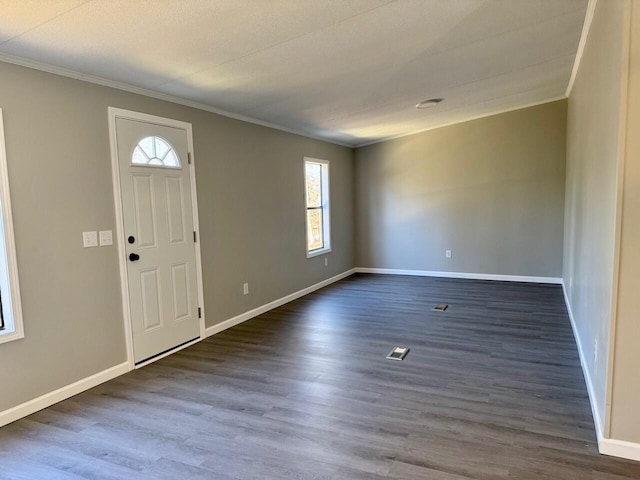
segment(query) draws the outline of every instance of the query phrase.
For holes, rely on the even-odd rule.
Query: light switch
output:
[[[99,246],[98,245],[98,235],[96,231],[91,231],[87,232],[83,232],[83,244],[84,248],[95,247]]]
[[[112,231],[111,230],[107,230],[105,231],[100,231],[99,234],[99,238],[100,246],[109,246],[113,245]]]

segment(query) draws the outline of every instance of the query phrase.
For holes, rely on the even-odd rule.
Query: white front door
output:
[[[188,134],[187,129],[126,118],[116,117],[115,121],[117,156],[120,181],[123,228],[128,284],[129,311],[131,322],[134,363],[140,363],[200,337],[194,222],[192,205]]]

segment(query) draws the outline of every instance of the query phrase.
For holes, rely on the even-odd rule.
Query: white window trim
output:
[[[5,330],[0,331],[0,344],[24,338],[24,334],[22,312],[19,287],[17,261],[10,195],[2,109],[0,109],[0,209],[2,214],[0,220],[0,265],[4,259],[7,268],[6,272],[0,270],[0,285],[2,296],[3,309],[5,313]]]
[[[305,239],[305,249],[307,258],[311,258],[331,252],[330,203],[330,161],[307,157],[304,157],[303,168],[304,192],[304,217]],[[307,194],[306,167],[306,162],[322,164],[322,179],[323,221],[324,247],[320,249],[310,251],[307,250],[309,233],[307,227]]]

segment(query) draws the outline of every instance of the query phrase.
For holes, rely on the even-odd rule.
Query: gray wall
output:
[[[596,409],[601,420],[605,423],[608,349],[612,301],[618,173],[617,169],[620,121],[623,50],[623,19],[624,1],[602,2],[598,3],[576,80],[568,102],[567,153],[567,172],[565,214],[564,280],[567,293],[576,324],[577,332],[587,365],[587,373],[594,387]]]
[[[365,267],[532,276],[560,277],[562,269],[563,217],[564,197],[566,102],[560,101],[471,121],[356,149],[357,266]],[[445,259],[445,249],[452,249],[452,259]]]
[[[611,438],[640,443],[640,416],[637,411],[640,404],[640,316],[640,208],[640,141],[640,137],[637,133],[640,129],[640,4],[632,1],[630,61],[628,92],[625,158],[623,172],[620,249],[617,306],[614,367],[612,379]]]
[[[209,326],[353,268],[352,150],[338,146],[230,119],[211,113],[16,66],[0,63],[0,106],[4,114],[7,151],[26,339],[0,345],[0,407],[1,411],[126,361],[116,247],[82,249],[81,231],[115,229],[115,222],[106,107],[113,106],[172,118],[193,123],[204,278],[205,307]],[[327,268],[322,257],[305,259],[303,164],[304,155],[331,161],[332,247]],[[242,296],[242,282],[249,281],[251,294]]]

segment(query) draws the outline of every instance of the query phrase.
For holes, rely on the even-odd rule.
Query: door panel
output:
[[[184,264],[174,265],[171,268],[174,305],[174,320],[181,320],[189,316],[189,302],[188,267],[186,263]]]
[[[161,294],[160,281],[158,269],[146,270],[140,273],[140,284],[142,296],[142,309],[144,330],[147,331],[155,328],[161,326],[161,310],[160,300]]]
[[[136,219],[136,228],[138,235],[138,244],[140,248],[156,246],[155,223],[155,212],[153,194],[152,175],[132,174],[134,200],[134,208],[132,213]]]
[[[200,321],[198,317],[198,293],[191,193],[191,170],[188,163],[187,130],[130,119],[116,118],[116,137],[122,201],[124,235],[126,240],[130,235],[135,239],[133,243],[126,242],[127,271],[133,340],[134,361],[138,363],[198,337],[200,333]],[[130,258],[130,254],[140,255],[138,259]]]
[[[169,238],[169,243],[172,244],[184,243],[186,238],[184,219],[185,214],[183,200],[184,196],[182,186],[182,179],[178,177],[167,177],[165,180],[165,186],[167,206],[168,207],[167,214]]]

